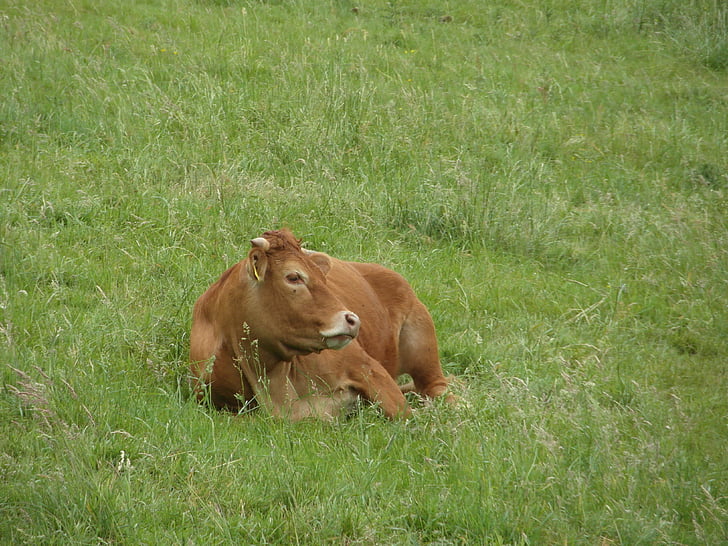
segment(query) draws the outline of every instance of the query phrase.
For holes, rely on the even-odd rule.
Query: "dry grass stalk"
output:
[[[44,382],[39,382],[34,379],[26,372],[13,367],[9,366],[18,376],[17,386],[8,384],[7,389],[17,397],[25,409],[30,411],[31,415],[47,429],[52,429],[54,424],[64,428],[69,428],[68,424],[62,419],[54,409],[51,400],[51,390],[55,385],[52,379],[38,366],[33,366],[36,372],[43,378]],[[64,379],[60,380],[75,400],[79,399],[78,395],[73,387]],[[80,403],[91,424],[95,424],[92,414],[85,405]]]

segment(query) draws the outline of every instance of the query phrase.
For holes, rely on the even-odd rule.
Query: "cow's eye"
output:
[[[303,282],[303,278],[297,273],[289,273],[286,277],[287,282],[291,284],[302,284]]]

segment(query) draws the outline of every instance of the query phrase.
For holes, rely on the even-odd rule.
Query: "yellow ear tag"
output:
[[[256,267],[255,263],[253,261],[252,266],[254,274],[254,275],[257,281],[260,281],[260,278],[258,273]]]

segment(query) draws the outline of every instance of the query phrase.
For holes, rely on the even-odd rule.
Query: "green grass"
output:
[[[42,1],[30,3],[5,0],[0,5],[0,484],[0,542],[36,544],[292,543],[303,544],[718,544],[728,541],[728,11],[720,1],[411,2],[172,0],[156,2]],[[312,247],[345,258],[380,262],[406,275],[435,318],[445,370],[454,376],[462,405],[421,407],[407,423],[389,423],[368,407],[344,422],[289,424],[258,415],[238,417],[201,408],[189,398],[186,359],[191,306],[224,269],[245,255],[251,237],[285,224]]]

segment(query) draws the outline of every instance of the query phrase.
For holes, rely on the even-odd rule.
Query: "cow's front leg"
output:
[[[378,405],[386,416],[390,418],[407,418],[411,413],[404,396],[398,385],[380,363],[368,356],[362,361],[349,364],[347,370],[351,386],[365,398],[371,402]]]
[[[287,417],[294,421],[309,418],[315,418],[329,421],[333,421],[340,416],[344,415],[354,407],[358,397],[355,391],[346,388],[342,388],[330,393],[312,393],[301,396],[290,403],[286,409],[286,413]]]
[[[303,375],[298,371],[296,366],[289,362],[281,362],[267,372],[266,377],[260,383],[258,398],[263,406],[267,408],[271,415],[296,421],[308,418],[315,418],[327,420],[333,420],[356,402],[357,394],[352,389],[340,386],[332,388],[315,377]]]
[[[341,350],[326,350],[318,353],[297,358],[292,375],[301,403],[299,407],[308,404],[320,408],[313,413],[335,415],[352,406],[358,396],[380,406],[385,415],[390,418],[406,417],[410,413],[406,400],[399,387],[383,366],[362,349],[356,340]],[[313,396],[312,402],[306,400],[306,394]]]
[[[351,388],[371,403],[379,405],[384,414],[390,418],[409,417],[410,411],[405,398],[400,388],[381,363],[370,356],[355,340],[344,349],[335,353],[331,352],[327,356],[335,361],[328,364],[329,368],[335,370],[336,378],[327,382],[331,385],[335,382],[340,386]]]

